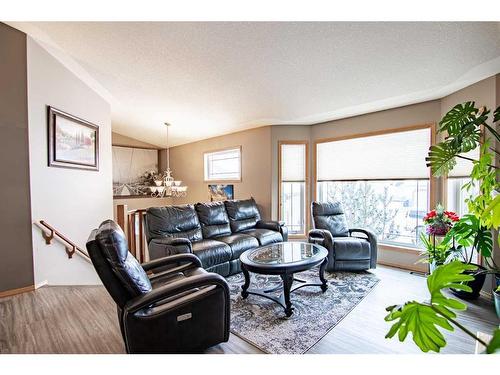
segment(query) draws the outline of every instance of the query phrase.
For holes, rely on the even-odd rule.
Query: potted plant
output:
[[[457,260],[438,266],[426,281],[430,296],[429,301],[422,302],[410,301],[402,305],[390,306],[386,309],[389,313],[384,320],[394,322],[385,338],[390,338],[398,334],[399,341],[404,341],[410,332],[416,345],[424,352],[433,351],[438,352],[447,344],[440,328],[452,331],[457,327],[485,346],[487,354],[500,350],[500,328],[496,329],[489,343],[485,342],[456,320],[455,310],[466,310],[466,305],[442,293],[444,289],[473,293],[472,282],[488,273],[495,274],[497,282],[500,271],[493,258],[493,241],[492,230],[500,229],[500,185],[497,181],[497,167],[493,157],[500,155],[500,151],[491,146],[491,140],[488,135],[494,137],[500,144],[500,134],[495,129],[500,121],[500,107],[495,110],[492,125],[488,124],[489,112],[486,108],[476,108],[474,102],[467,102],[455,106],[440,120],[438,132],[446,134],[444,141],[432,146],[426,159],[434,176],[446,175],[456,164],[457,158],[470,161],[473,165],[470,182],[463,187],[470,195],[466,202],[469,213],[458,220],[447,233],[441,244],[448,244],[452,247],[471,248],[471,252],[462,251],[462,261]],[[476,251],[482,258],[486,267],[482,271],[472,264],[472,251]],[[479,147],[480,151],[478,160],[470,158],[464,154]],[[498,296],[498,285],[494,292],[496,305]],[[473,188],[479,188],[479,194],[472,194]]]
[[[443,205],[437,204],[436,208],[427,213],[423,219],[426,234],[422,233],[420,235],[421,242],[425,249],[421,254],[424,257],[421,261],[429,263],[430,274],[438,266],[458,257],[462,248],[456,248],[445,242],[442,239],[459,219],[458,215],[450,211],[445,211]]]
[[[493,291],[496,313],[499,319],[500,319],[500,286],[496,286],[498,287]]]

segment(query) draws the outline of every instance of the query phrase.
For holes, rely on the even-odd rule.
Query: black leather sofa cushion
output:
[[[182,205],[180,206],[152,207],[147,209],[146,220],[146,231],[148,244],[154,238],[172,237],[177,238],[186,238],[193,242],[202,240],[202,235],[201,226],[197,215],[193,205]]]
[[[127,290],[131,297],[141,295],[149,292],[153,289],[151,283],[146,273],[136,259],[132,256],[128,250],[128,246],[126,238],[121,228],[111,220],[107,220],[101,224],[95,236],[95,240],[98,244],[102,255],[111,267],[122,284]]]
[[[343,209],[340,202],[334,202],[322,203],[312,202],[312,215],[314,220],[315,228],[328,230],[332,235],[334,237],[341,236],[339,237],[349,236],[348,227]]]
[[[255,228],[256,224],[260,219],[260,214],[255,200],[252,198],[245,200],[229,200],[224,202],[230,222],[231,230],[233,233]]]
[[[370,245],[368,241],[364,239],[353,237],[333,237],[333,246],[335,253],[335,259],[338,260],[350,261],[355,260],[370,260]]]
[[[226,236],[217,237],[216,240],[223,242],[229,245],[231,249],[232,253],[231,260],[238,259],[241,254],[248,249],[255,248],[259,246],[258,240],[254,237],[249,235],[238,233],[239,234],[234,234]]]
[[[232,256],[232,252],[230,246],[223,242],[218,241],[210,239],[207,239],[192,243],[192,249],[194,254],[199,257],[199,258],[202,263],[203,268],[207,269],[207,268],[226,262],[230,260]]]
[[[283,238],[280,232],[273,231],[268,229],[251,229],[241,232],[251,236],[256,238],[261,246],[264,246],[269,244],[283,241]]]
[[[224,202],[213,202],[209,203],[197,203],[195,207],[202,229],[203,238],[212,238],[217,236],[230,235],[231,233],[229,219],[225,207]]]

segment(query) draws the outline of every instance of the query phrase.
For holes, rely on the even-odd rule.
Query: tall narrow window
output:
[[[306,229],[306,198],[307,170],[307,142],[280,142],[279,148],[280,172],[280,195],[279,199],[280,203],[279,214],[280,220],[284,220],[291,235],[305,235]]]
[[[204,153],[204,175],[205,181],[241,181],[241,147],[236,147],[234,148],[211,152]]]
[[[430,127],[373,135],[368,135],[317,143],[317,183],[316,200],[321,201],[342,201],[350,227],[368,228],[376,233],[380,242],[409,247],[416,247],[423,227],[422,220],[429,208],[430,184],[430,173],[425,161],[431,140]]]

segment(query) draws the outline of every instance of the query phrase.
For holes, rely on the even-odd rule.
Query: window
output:
[[[420,234],[423,229],[422,220],[429,208],[430,186],[430,172],[426,165],[425,160],[431,140],[430,126],[416,129],[376,135],[369,135],[317,143],[317,179],[316,196],[318,201],[327,201],[338,200],[342,202],[348,222],[350,226],[371,229],[382,243],[414,247],[418,244]]]
[[[446,180],[446,209],[455,212],[461,217],[469,212],[466,200],[471,194],[475,196],[479,194],[479,187],[475,186],[468,192],[462,188],[465,184],[471,181],[470,175],[472,171],[473,163],[467,160],[456,158],[457,163]],[[476,160],[479,159],[479,148],[463,155]],[[478,263],[477,252],[470,254],[470,248],[468,254],[472,256],[472,261]]]
[[[212,152],[208,152],[204,154],[204,175],[205,181],[241,181],[241,147],[234,148]]]
[[[307,142],[280,142],[279,147],[280,177],[279,218],[285,222],[291,235],[305,235],[306,229],[306,195],[307,173]]]

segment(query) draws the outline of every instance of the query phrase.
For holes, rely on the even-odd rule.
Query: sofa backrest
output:
[[[202,230],[203,238],[212,238],[218,236],[227,235],[231,234],[230,222],[225,207],[224,202],[212,202],[208,203],[198,203],[195,205],[195,209],[198,215]]]
[[[258,220],[260,220],[260,215],[255,199],[251,198],[246,200],[229,200],[224,202],[229,219],[232,232],[239,232],[247,229],[251,229],[255,227]]]
[[[202,240],[202,232],[200,223],[195,209],[193,205],[180,205],[178,206],[152,207],[147,209],[145,218],[146,224],[146,235],[148,243],[155,238],[173,237],[176,238],[186,238],[194,242]]]
[[[86,244],[89,255],[98,275],[109,293],[117,305],[122,309],[130,299],[149,292],[153,289],[152,288],[150,281],[145,272],[139,263],[131,254],[128,250],[127,240],[121,228],[111,220],[107,220],[100,224],[98,229],[93,230]]]
[[[343,208],[340,202],[336,201],[337,202],[312,202],[311,207],[313,222],[315,228],[328,230],[335,237],[344,237],[349,235],[348,231],[348,227]]]

